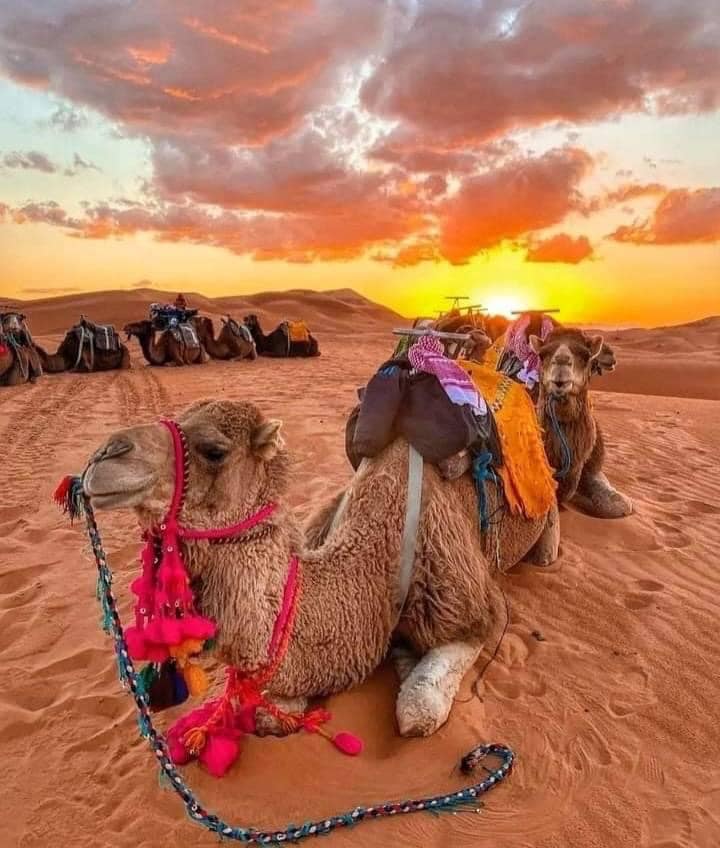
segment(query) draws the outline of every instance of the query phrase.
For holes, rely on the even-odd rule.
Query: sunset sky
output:
[[[444,294],[466,294],[495,308],[561,306],[563,320],[653,325],[720,313],[720,4],[715,0],[180,0],[1,0],[0,5],[0,295],[31,298],[89,290],[147,285],[216,295],[274,289],[351,287],[408,315],[440,307]]]

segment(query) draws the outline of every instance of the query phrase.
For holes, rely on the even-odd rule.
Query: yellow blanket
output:
[[[543,517],[555,499],[556,483],[544,449],[541,430],[537,421],[535,408],[525,388],[504,375],[494,370],[494,365],[481,364],[459,359],[458,364],[467,372],[493,412],[499,433],[503,452],[504,466],[499,470],[504,486],[506,500],[511,512],[532,518]]]
[[[310,338],[309,329],[304,321],[298,321],[294,322],[288,321],[287,326],[290,342],[309,342]]]

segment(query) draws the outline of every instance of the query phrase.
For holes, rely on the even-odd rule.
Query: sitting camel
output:
[[[214,359],[224,360],[249,358],[256,359],[257,355],[256,345],[247,327],[240,324],[229,316],[222,319],[223,325],[219,337],[215,337],[214,326],[211,318],[202,316],[193,318],[193,323],[196,329],[200,342],[210,357]]]
[[[0,313],[0,386],[13,386],[28,382],[34,383],[43,372],[41,360],[36,350],[31,336],[27,328],[25,316],[18,312],[10,311]]]
[[[558,471],[558,499],[560,503],[571,503],[591,515],[602,518],[618,518],[631,514],[633,509],[631,500],[613,488],[602,470],[605,452],[602,435],[592,410],[589,397],[589,383],[594,364],[602,354],[605,347],[602,336],[588,337],[582,330],[557,327],[542,341],[536,334],[530,337],[531,348],[540,357],[541,369],[538,398],[536,405],[539,421],[544,431],[544,442],[548,460]]]
[[[48,373],[58,373],[68,371],[90,372],[131,368],[129,349],[119,339],[115,330],[109,325],[96,325],[81,315],[80,322],[68,331],[54,354],[49,354],[39,345],[34,345],[39,356],[44,370]]]
[[[252,314],[244,317],[244,323],[250,331],[257,347],[257,351],[261,356],[278,357],[312,357],[320,355],[318,341],[306,330],[306,340],[299,341],[292,339],[291,327],[288,322],[284,322],[266,336],[262,329],[257,315]]]
[[[207,356],[201,344],[195,345],[187,345],[182,335],[176,337],[170,329],[160,332],[158,340],[156,331],[151,320],[142,320],[126,324],[123,329],[129,339],[133,336],[137,337],[145,358],[150,365],[157,366],[168,364],[178,365],[201,364],[207,361]]]
[[[215,545],[183,538],[183,556],[194,586],[198,612],[217,622],[218,634],[213,650],[221,661],[244,670],[264,662],[291,560],[296,554],[302,565],[297,613],[287,652],[267,687],[274,700],[305,699],[341,692],[365,680],[382,661],[395,636],[413,649],[397,663],[402,679],[396,709],[399,729],[402,735],[430,735],[446,721],[462,678],[477,659],[499,600],[491,562],[504,569],[529,556],[550,562],[557,554],[560,531],[555,503],[542,517],[531,520],[508,513],[490,537],[479,531],[477,493],[468,477],[444,482],[434,467],[426,467],[408,590],[404,600],[396,603],[403,543],[409,473],[408,444],[397,439],[378,456],[364,463],[349,487],[342,520],[317,549],[309,547],[287,500],[291,462],[280,435],[281,422],[265,419],[255,405],[246,402],[204,401],[194,404],[178,418],[187,448],[187,489],[179,520],[186,526],[205,528],[227,526],[256,513],[268,503],[278,507],[269,519],[232,543]],[[167,511],[175,484],[173,442],[166,426],[156,423],[119,430],[92,455],[84,476],[84,488],[96,509],[133,508],[144,529],[159,525]],[[334,511],[335,503],[314,517],[315,537]],[[488,493],[494,511],[498,496],[494,489]]]

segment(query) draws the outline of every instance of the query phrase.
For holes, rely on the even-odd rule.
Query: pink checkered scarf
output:
[[[440,340],[430,335],[420,337],[416,343],[409,349],[408,357],[411,364],[416,370],[432,374],[438,379],[450,400],[457,405],[470,405],[477,414],[484,414],[488,411],[485,402],[466,373],[460,367],[457,363],[445,356],[443,346]]]
[[[518,376],[531,387],[539,380],[540,366],[540,358],[530,347],[528,337],[528,330],[531,319],[531,315],[523,315],[511,324],[506,333],[505,351],[512,352],[523,365],[523,369]],[[553,321],[549,317],[544,316],[541,323],[540,337],[543,342],[554,328]]]

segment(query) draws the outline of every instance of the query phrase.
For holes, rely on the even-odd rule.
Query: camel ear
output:
[[[537,335],[531,334],[529,337],[529,343],[532,350],[535,354],[539,355],[542,347],[543,342]]]
[[[604,340],[602,335],[592,337],[589,341],[590,353],[591,360],[596,359],[599,355],[602,349]]]
[[[271,460],[284,446],[284,440],[280,432],[282,425],[282,421],[275,419],[271,419],[260,424],[255,430],[252,437],[252,449],[256,456],[265,461]]]

